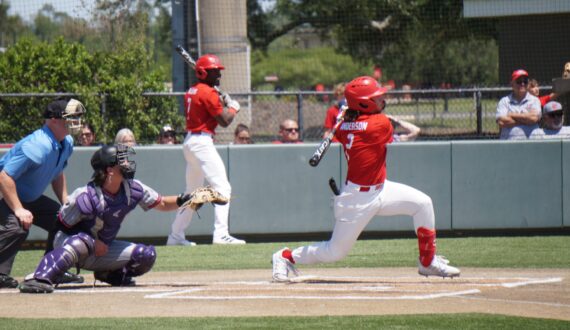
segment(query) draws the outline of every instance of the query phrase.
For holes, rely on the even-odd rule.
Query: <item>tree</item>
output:
[[[76,93],[88,110],[86,120],[94,125],[101,139],[105,142],[111,141],[119,128],[130,127],[140,141],[154,141],[164,123],[180,126],[183,119],[178,115],[178,107],[174,99],[162,98],[148,98],[141,95],[144,91],[166,91],[161,72],[153,69],[152,54],[147,52],[143,43],[135,41],[125,43],[115,51],[102,51],[88,52],[85,47],[77,43],[69,43],[58,37],[53,43],[37,42],[31,39],[23,39],[0,55],[0,93],[55,92]],[[16,141],[41,125],[41,113],[51,98],[1,98],[0,103],[0,141]],[[105,101],[105,108],[100,107]]]

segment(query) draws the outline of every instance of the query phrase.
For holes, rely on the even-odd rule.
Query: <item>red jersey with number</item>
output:
[[[215,129],[218,124],[215,118],[223,112],[223,107],[219,98],[217,91],[213,88],[206,84],[198,82],[187,91],[184,98],[186,121],[186,129],[190,132],[207,132],[211,134],[215,134]]]
[[[339,141],[343,146],[348,165],[347,180],[359,185],[368,186],[379,184],[384,182],[386,178],[386,164],[387,144],[391,143],[393,139],[393,128],[388,118],[383,114],[372,114],[374,115],[361,114],[355,121],[342,123],[335,135]]]

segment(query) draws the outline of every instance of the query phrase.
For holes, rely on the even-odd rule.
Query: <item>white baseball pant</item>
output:
[[[335,197],[334,213],[336,221],[331,240],[317,243],[307,246],[300,247],[292,251],[292,256],[296,263],[301,264],[329,263],[343,259],[350,251],[365,227],[375,215],[385,216],[402,215],[412,216],[415,230],[422,226],[430,230],[435,228],[434,212],[431,198],[424,193],[412,187],[399,183],[386,180],[383,186],[377,189],[372,186],[368,192],[361,191],[361,186],[349,182],[344,186],[340,195]]]
[[[197,188],[204,184],[204,179],[216,190],[225,197],[230,198],[231,194],[231,187],[227,178],[225,166],[215,147],[211,136],[203,134],[201,135],[193,135],[188,133],[183,145],[183,152],[187,163],[186,168],[186,193],[190,193]],[[171,229],[171,236],[177,240],[181,240],[185,239],[185,230],[190,224],[194,211],[188,208],[178,211]],[[220,237],[228,234],[228,223],[230,203],[223,205],[214,205],[215,220],[214,223],[214,237]]]

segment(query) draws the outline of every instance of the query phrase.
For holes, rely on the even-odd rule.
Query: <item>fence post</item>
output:
[[[302,140],[304,134],[303,115],[303,95],[299,92],[297,95],[297,120],[299,127],[299,136]]]
[[[100,114],[102,121],[101,129],[103,134],[101,135],[103,136],[105,140],[104,142],[107,143],[107,137],[106,124],[105,126],[106,120],[106,94],[104,93],[102,94],[101,95],[101,99]]]
[[[482,99],[482,94],[480,90],[474,92],[474,96],[476,104],[476,108],[477,132],[477,136],[481,138],[482,132],[482,102],[481,97]]]

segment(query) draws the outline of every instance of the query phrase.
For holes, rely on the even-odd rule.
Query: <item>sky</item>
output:
[[[56,11],[66,13],[70,16],[88,18],[89,16],[89,9],[93,6],[94,0],[0,0],[10,4],[9,14],[12,15],[18,14],[26,21],[30,22],[40,9],[46,4],[52,4]]]

